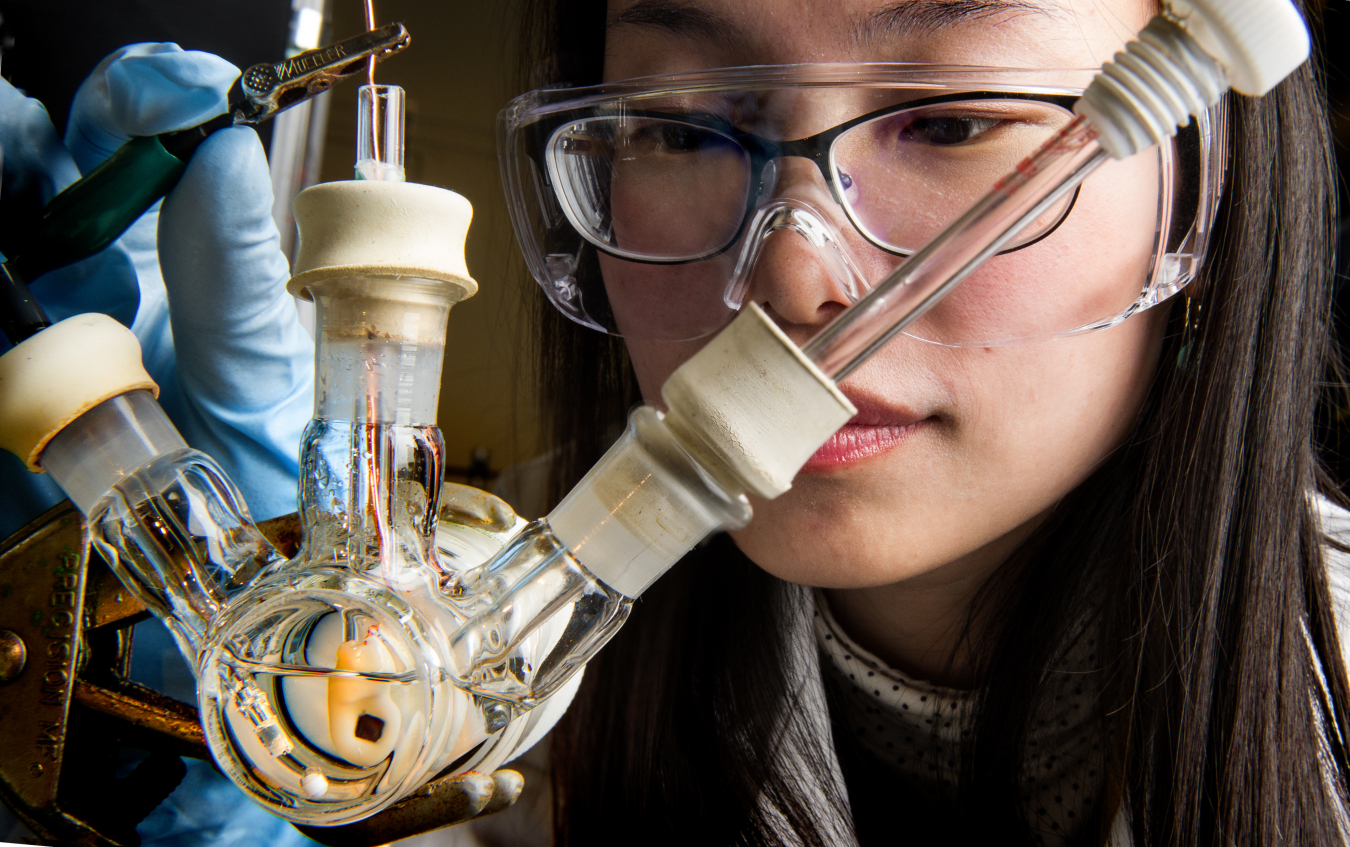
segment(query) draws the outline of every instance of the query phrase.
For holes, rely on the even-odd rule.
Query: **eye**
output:
[[[949,146],[967,142],[980,136],[1000,123],[999,119],[953,116],[938,116],[915,117],[900,129],[900,138],[905,141],[938,146]]]
[[[659,141],[662,147],[671,150],[685,152],[697,150],[707,142],[707,134],[684,125],[678,124],[663,124],[659,129]]]
[[[633,128],[628,136],[627,143],[631,146],[639,146],[652,152],[677,153],[693,153],[728,144],[728,141],[707,130],[679,123],[666,121],[654,121]]]

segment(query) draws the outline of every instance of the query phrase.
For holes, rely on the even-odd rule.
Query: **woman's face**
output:
[[[755,519],[734,538],[758,565],[788,581],[830,588],[864,588],[909,580],[946,582],[987,573],[1027,536],[1056,502],[1084,480],[1125,437],[1140,409],[1158,360],[1166,310],[1156,308],[1105,331],[1051,341],[1003,347],[945,347],[900,336],[842,383],[860,414],[817,453],[783,497],[754,503]],[[1152,9],[1137,0],[998,0],[971,4],[958,0],[684,0],[612,0],[604,72],[608,80],[724,66],[810,62],[910,62],[1037,68],[1097,67],[1145,24]],[[1143,285],[1151,262],[1158,195],[1156,162],[1142,157],[1105,166],[1085,187],[1069,218],[1045,241],[992,260],[958,290],[944,312],[951,321],[1033,304],[1029,291],[1049,308],[1084,298],[1084,291],[1121,293],[1128,304]],[[768,238],[751,279],[748,297],[761,305],[800,345],[849,303],[813,250],[794,232],[780,232]],[[618,292],[643,289],[645,277],[682,274],[682,284],[715,287],[727,274],[716,262],[663,267],[604,259],[601,266],[618,314],[624,307]],[[670,343],[632,339],[627,343],[646,401],[660,404],[660,385],[702,342]],[[815,167],[787,159],[776,190],[838,213]],[[870,279],[877,279],[898,260],[866,243],[840,213],[837,226]],[[812,135],[853,116],[822,99],[818,110],[804,109],[792,137]]]

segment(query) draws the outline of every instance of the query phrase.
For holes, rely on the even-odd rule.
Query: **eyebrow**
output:
[[[873,41],[908,34],[932,35],[946,27],[982,21],[995,17],[1018,17],[1029,14],[1052,14],[1044,5],[1026,0],[903,0],[889,5],[873,13],[858,24],[856,35],[859,42]]]
[[[1028,14],[1052,14],[1045,6],[1033,0],[901,0],[872,13],[855,26],[855,37],[858,44],[911,34],[931,35],[946,27],[986,20],[995,17],[1018,17]],[[606,24],[607,32],[626,25],[660,30],[682,37],[714,41],[730,47],[743,47],[747,41],[744,34],[730,20],[683,0],[636,0],[611,17]]]
[[[723,17],[681,0],[638,0],[620,11],[606,22],[607,32],[622,26],[633,26],[661,30],[674,35],[717,42],[730,47],[741,47],[745,41],[744,36],[732,22]]]

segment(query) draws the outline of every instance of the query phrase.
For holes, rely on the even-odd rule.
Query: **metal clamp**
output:
[[[210,760],[196,707],[173,699],[127,679],[132,655],[132,627],[150,614],[121,584],[97,553],[87,553],[79,513],[67,501],[44,513],[0,545],[0,727],[0,798],[41,840],[84,847],[131,847],[140,843],[134,827],[174,790],[186,771],[180,757]],[[519,796],[523,784],[518,772],[500,771],[492,775],[469,773],[433,780],[418,792],[372,818],[342,827],[303,827],[309,838],[341,847],[370,847],[504,809]],[[260,523],[261,531],[285,556],[294,556],[302,537],[297,514]],[[128,778],[115,779],[119,750],[125,747],[150,753]]]
[[[228,95],[234,124],[256,124],[269,119],[279,112],[366,70],[370,59],[379,60],[407,48],[411,36],[401,23],[392,23],[334,44],[304,52],[278,63],[260,63],[246,68]]]

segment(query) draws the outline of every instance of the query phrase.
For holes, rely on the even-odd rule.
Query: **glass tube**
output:
[[[404,160],[404,89],[393,85],[364,85],[359,88],[358,102],[357,160],[355,166],[355,177],[359,180],[391,181],[400,182],[405,181]]]
[[[802,349],[832,379],[842,380],[885,343],[930,308],[1060,198],[1077,187],[1097,167],[1113,155],[1121,158],[1150,147],[1217,101],[1229,87],[1225,67],[1199,45],[1183,23],[1166,13],[1159,15],[1099,73],[1075,108],[1080,115],[994,186],[992,190],[926,246],[907,259],[861,300],[840,314]]]
[[[890,339],[923,314],[1064,195],[1074,190],[1089,174],[1110,157],[1098,142],[1099,132],[1081,115],[1001,180],[984,197],[919,251],[908,258],[855,304],[844,311],[803,347],[804,354],[837,382],[845,378]]]
[[[140,389],[110,398],[84,413],[53,438],[39,458],[43,467],[86,516],[87,537],[128,590],[167,625],[195,674],[197,653],[215,616],[262,572],[284,560],[251,522],[241,494],[212,458],[188,447],[151,394]]]

